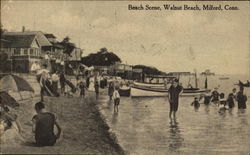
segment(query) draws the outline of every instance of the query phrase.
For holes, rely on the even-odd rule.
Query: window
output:
[[[21,53],[20,49],[18,49],[14,48],[14,55],[20,55]]]
[[[28,55],[28,49],[24,49],[24,50],[23,54],[26,55]]]
[[[30,49],[30,55],[34,55],[34,49]]]

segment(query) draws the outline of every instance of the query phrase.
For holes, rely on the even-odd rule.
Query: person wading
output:
[[[176,112],[178,109],[179,100],[179,96],[181,95],[183,91],[183,87],[179,85],[179,83],[178,79],[174,79],[173,83],[172,84],[169,89],[168,99],[169,99],[170,106],[170,110],[169,115],[170,119],[172,119],[172,114],[173,112],[173,117],[175,120],[176,116]]]

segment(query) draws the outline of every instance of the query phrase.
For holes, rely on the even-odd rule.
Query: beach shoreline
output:
[[[6,135],[5,139],[1,145],[1,154],[117,154],[121,155],[125,153],[123,149],[118,143],[115,134],[111,133],[109,127],[97,106],[98,102],[95,97],[94,92],[87,92],[87,96],[84,100],[77,96],[70,98],[62,96],[58,98],[52,97],[47,97],[45,100],[47,110],[55,114],[62,129],[62,134],[60,138],[57,142],[54,147],[35,147],[31,145],[34,141],[33,135],[31,132],[31,124],[30,120],[35,113],[34,109],[34,105],[39,99],[38,97],[32,98],[28,100],[21,101],[20,105],[17,109],[13,110],[15,114],[16,113],[24,131],[25,142],[18,138],[12,139],[8,139],[12,136]],[[12,134],[11,132],[6,134]]]

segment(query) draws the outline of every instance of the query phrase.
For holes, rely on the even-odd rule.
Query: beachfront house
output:
[[[44,58],[45,58],[47,54],[53,50],[52,45],[49,40],[45,37],[44,33],[40,31],[25,31],[25,27],[22,28],[24,29],[20,32],[4,32],[1,39],[1,52],[6,53],[7,53],[9,61],[9,68],[13,71],[26,73],[30,72],[31,67],[33,63],[37,62],[37,64],[40,64],[43,59]]]
[[[4,42],[0,41],[2,42],[1,51],[2,53],[6,53],[8,56],[8,61],[10,62],[8,66],[11,70],[12,71],[18,72],[27,73],[29,72],[32,64],[41,60],[41,49],[36,35],[5,35],[1,37],[5,40]]]

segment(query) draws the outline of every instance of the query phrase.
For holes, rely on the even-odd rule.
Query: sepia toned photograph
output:
[[[250,155],[250,27],[250,1],[244,1],[115,1],[47,0],[1,0],[0,93],[0,154],[4,154],[93,155]]]

